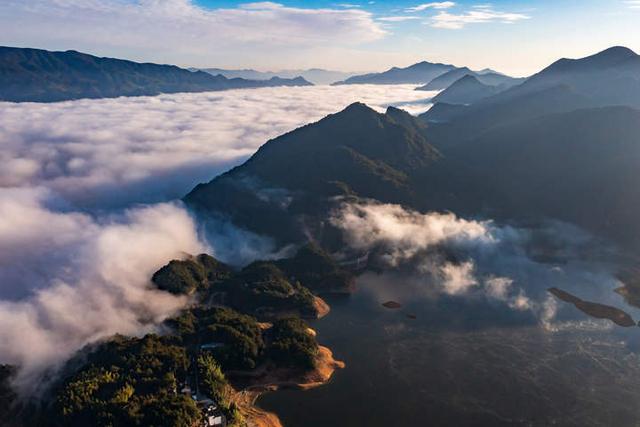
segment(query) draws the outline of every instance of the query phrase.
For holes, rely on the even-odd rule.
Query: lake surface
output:
[[[400,276],[367,274],[359,279],[359,290],[349,298],[329,300],[332,310],[327,317],[313,323],[320,342],[333,350],[336,358],[346,362],[347,368],[337,372],[329,384],[310,391],[281,391],[261,396],[258,405],[278,414],[286,427],[369,426],[491,426],[514,425],[547,426],[637,426],[640,419],[640,327],[623,328],[613,325],[610,321],[591,319],[571,305],[557,302],[557,315],[543,322],[532,313],[511,310],[502,303],[472,298],[434,296],[424,292],[424,284]],[[623,303],[621,298],[606,289],[607,301],[627,310],[637,321],[640,317],[639,312]],[[402,303],[402,308],[394,310],[383,307],[381,303],[390,300]],[[602,296],[604,292],[582,285],[582,298],[585,293]]]

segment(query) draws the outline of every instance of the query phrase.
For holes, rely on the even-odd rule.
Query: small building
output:
[[[216,402],[209,398],[202,395],[193,395],[193,399],[196,400],[197,404],[201,411],[204,417],[203,423],[203,427],[224,427],[227,425],[225,416],[220,409]]]

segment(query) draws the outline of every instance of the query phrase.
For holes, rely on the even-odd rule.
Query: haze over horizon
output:
[[[640,2],[632,0],[586,0],[578,7],[571,1],[526,1],[522,0],[425,2],[401,0],[339,3],[322,0],[267,2],[196,0],[35,0],[29,1],[7,0],[0,4],[1,45],[59,50],[72,49],[96,55],[192,67],[249,68],[265,71],[305,68],[321,68],[352,72],[379,71],[395,66],[404,67],[423,60],[447,63],[476,69],[491,68],[516,76],[529,76],[561,57],[577,58],[617,44],[640,51],[640,34],[634,30],[640,15]]]

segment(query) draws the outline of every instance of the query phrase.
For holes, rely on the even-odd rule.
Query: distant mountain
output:
[[[104,98],[126,96],[156,95],[161,93],[198,92],[240,88],[250,88],[270,86],[300,86],[312,84],[301,78],[293,79],[282,79],[276,78],[266,81],[256,81],[240,79],[228,79],[222,76],[215,76],[202,72],[192,72],[175,66],[133,62],[124,60],[98,57],[74,51],[57,52],[35,49],[0,47],[0,100],[16,102],[32,101],[37,102],[50,102],[84,98]]]
[[[433,129],[436,134],[446,134],[449,141],[471,137],[484,130],[499,125],[552,113],[567,112],[581,108],[592,108],[616,105],[625,105],[640,108],[640,57],[630,50],[625,48],[615,47],[586,58],[574,60],[564,59],[558,61],[531,77],[521,84],[479,101],[464,109],[448,109],[452,116],[447,116],[442,109],[435,110],[438,114],[437,119],[433,119],[434,113],[427,112],[420,117],[429,122],[438,122],[449,129]]]
[[[470,74],[466,74],[437,95],[432,99],[432,103],[462,104],[471,104],[480,100],[496,94],[501,91],[500,87],[483,84],[477,78]]]
[[[516,97],[562,85],[567,85],[575,92],[591,99],[593,105],[629,105],[640,106],[640,57],[630,49],[623,47],[614,47],[594,55],[580,59],[561,59],[529,78],[522,84],[507,91],[503,94],[502,98]]]
[[[215,68],[202,68],[200,70],[213,75],[222,75],[228,78],[240,78],[254,80],[268,80],[274,77],[286,78],[288,79],[297,77],[301,77],[314,84],[321,85],[328,85],[349,78],[356,73],[350,73],[320,69],[288,70],[262,72],[250,69],[234,70]],[[194,71],[198,69],[190,69]]]
[[[523,82],[525,79],[518,79],[493,72],[475,72],[466,67],[456,68],[435,78],[426,85],[415,89],[427,91],[442,90],[448,87],[463,77],[468,75],[474,77],[480,82],[486,85],[493,86],[500,86],[503,90],[515,85]]]
[[[424,135],[425,127],[421,122],[402,110],[391,108],[383,115],[362,104],[356,103],[340,112],[281,136],[266,143],[244,164],[206,184],[201,184],[185,197],[186,202],[204,215],[225,215],[240,225],[262,234],[273,235],[285,241],[302,239],[309,225],[303,229],[294,217],[318,218],[329,210],[331,197],[355,195],[402,203],[413,200],[415,185],[410,181],[414,172],[428,166],[440,158],[438,151],[428,143]]]
[[[352,84],[422,84],[427,83],[439,76],[455,68],[453,65],[437,63],[432,63],[425,61],[410,66],[406,68],[400,68],[394,67],[387,71],[380,73],[373,73],[351,77],[341,82],[334,83],[335,85]]]

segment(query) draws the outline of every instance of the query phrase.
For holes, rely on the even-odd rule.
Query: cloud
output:
[[[460,264],[445,263],[440,267],[440,271],[442,278],[442,286],[446,294],[455,295],[466,294],[471,288],[479,284],[474,275],[474,271],[475,267],[473,262],[469,261],[466,261]]]
[[[640,0],[627,0],[624,2],[629,8],[634,9],[640,9]]]
[[[434,2],[421,4],[416,6],[405,9],[408,12],[418,12],[423,11],[429,9],[446,9],[454,7],[457,3],[449,1],[445,1],[443,2]]]
[[[418,17],[414,16],[389,16],[387,17],[383,17],[377,18],[378,21],[387,22],[401,22],[420,19]]]
[[[418,212],[406,210],[400,205],[371,203],[360,203],[344,204],[332,219],[332,223],[345,231],[348,242],[354,249],[365,250],[375,247],[384,247],[382,257],[387,265],[395,267],[408,260],[412,259],[425,251],[442,244],[463,245],[470,243],[491,243],[495,238],[490,231],[490,223],[462,220],[451,213],[438,213],[422,214]]]
[[[414,91],[412,86],[354,86],[336,87],[272,88],[188,94],[78,101],[47,104],[21,103],[0,103],[0,144],[4,148],[0,153],[0,187],[43,186],[49,188],[75,206],[84,209],[99,209],[127,206],[132,203],[154,203],[182,197],[198,183],[210,180],[216,175],[243,161],[269,139],[339,110],[355,101],[362,101],[381,110],[390,104],[403,104],[403,108],[419,111],[428,108],[424,93]]]
[[[276,252],[272,241],[239,228],[219,217],[197,225],[180,203],[170,201],[187,193],[197,182],[211,179],[215,174],[245,159],[267,140],[361,99],[383,110],[387,103],[421,99],[411,87],[354,87],[279,88],[63,102],[48,104],[22,103],[0,103],[0,161],[4,165],[0,170],[0,362],[20,366],[16,385],[22,394],[34,394],[46,385],[45,378],[83,346],[117,333],[137,335],[156,330],[158,322],[182,308],[188,301],[154,289],[149,282],[153,272],[172,259],[205,251],[235,265],[286,254],[287,248]],[[263,191],[262,196],[286,200],[286,196],[275,190]]]
[[[496,11],[488,7],[483,7],[460,14],[454,14],[444,11],[439,13],[430,19],[429,25],[435,28],[450,29],[462,29],[468,24],[491,23],[500,23],[509,24],[524,20],[530,19],[530,16],[518,13],[511,13]]]
[[[377,270],[396,272],[409,277],[411,282],[421,282],[426,296],[430,298],[440,295],[497,303],[508,310],[531,314],[544,328],[551,328],[558,308],[545,290],[554,286],[584,296],[587,292],[595,301],[617,305],[615,294],[611,291],[620,285],[614,274],[615,269],[609,265],[583,261],[587,250],[594,247],[593,242],[573,227],[559,223],[541,225],[534,229],[521,229],[498,225],[493,222],[463,219],[449,213],[421,213],[390,204],[363,200],[342,204],[334,213],[331,220],[332,224],[342,230],[348,247],[357,254],[367,252],[372,266]],[[557,261],[540,262],[533,259],[536,253],[544,253],[546,257],[556,257]]]
[[[352,8],[344,9],[289,7],[275,2],[259,2],[242,4],[235,8],[220,7],[211,9],[198,6],[193,0],[91,0],[87,1],[65,0],[31,0],[27,2],[20,0],[4,0],[0,5],[0,19],[4,42],[23,43],[86,47],[93,50],[108,51],[117,50],[147,57],[152,53],[161,58],[171,56],[175,61],[180,58],[216,57],[224,61],[224,55],[238,55],[238,48],[258,52],[264,49],[301,49],[327,45],[354,46],[381,39],[387,34],[369,12]]]
[[[81,213],[57,211],[50,206],[56,197],[47,189],[33,188],[29,189],[0,189],[0,284],[0,362],[20,366],[16,384],[22,393],[33,393],[47,371],[58,366],[86,344],[119,333],[135,335],[152,330],[155,324],[184,306],[188,300],[152,289],[149,280],[153,272],[169,260],[187,253],[199,253],[208,249],[198,237],[195,224],[183,208],[175,203],[136,208],[97,219]]]

